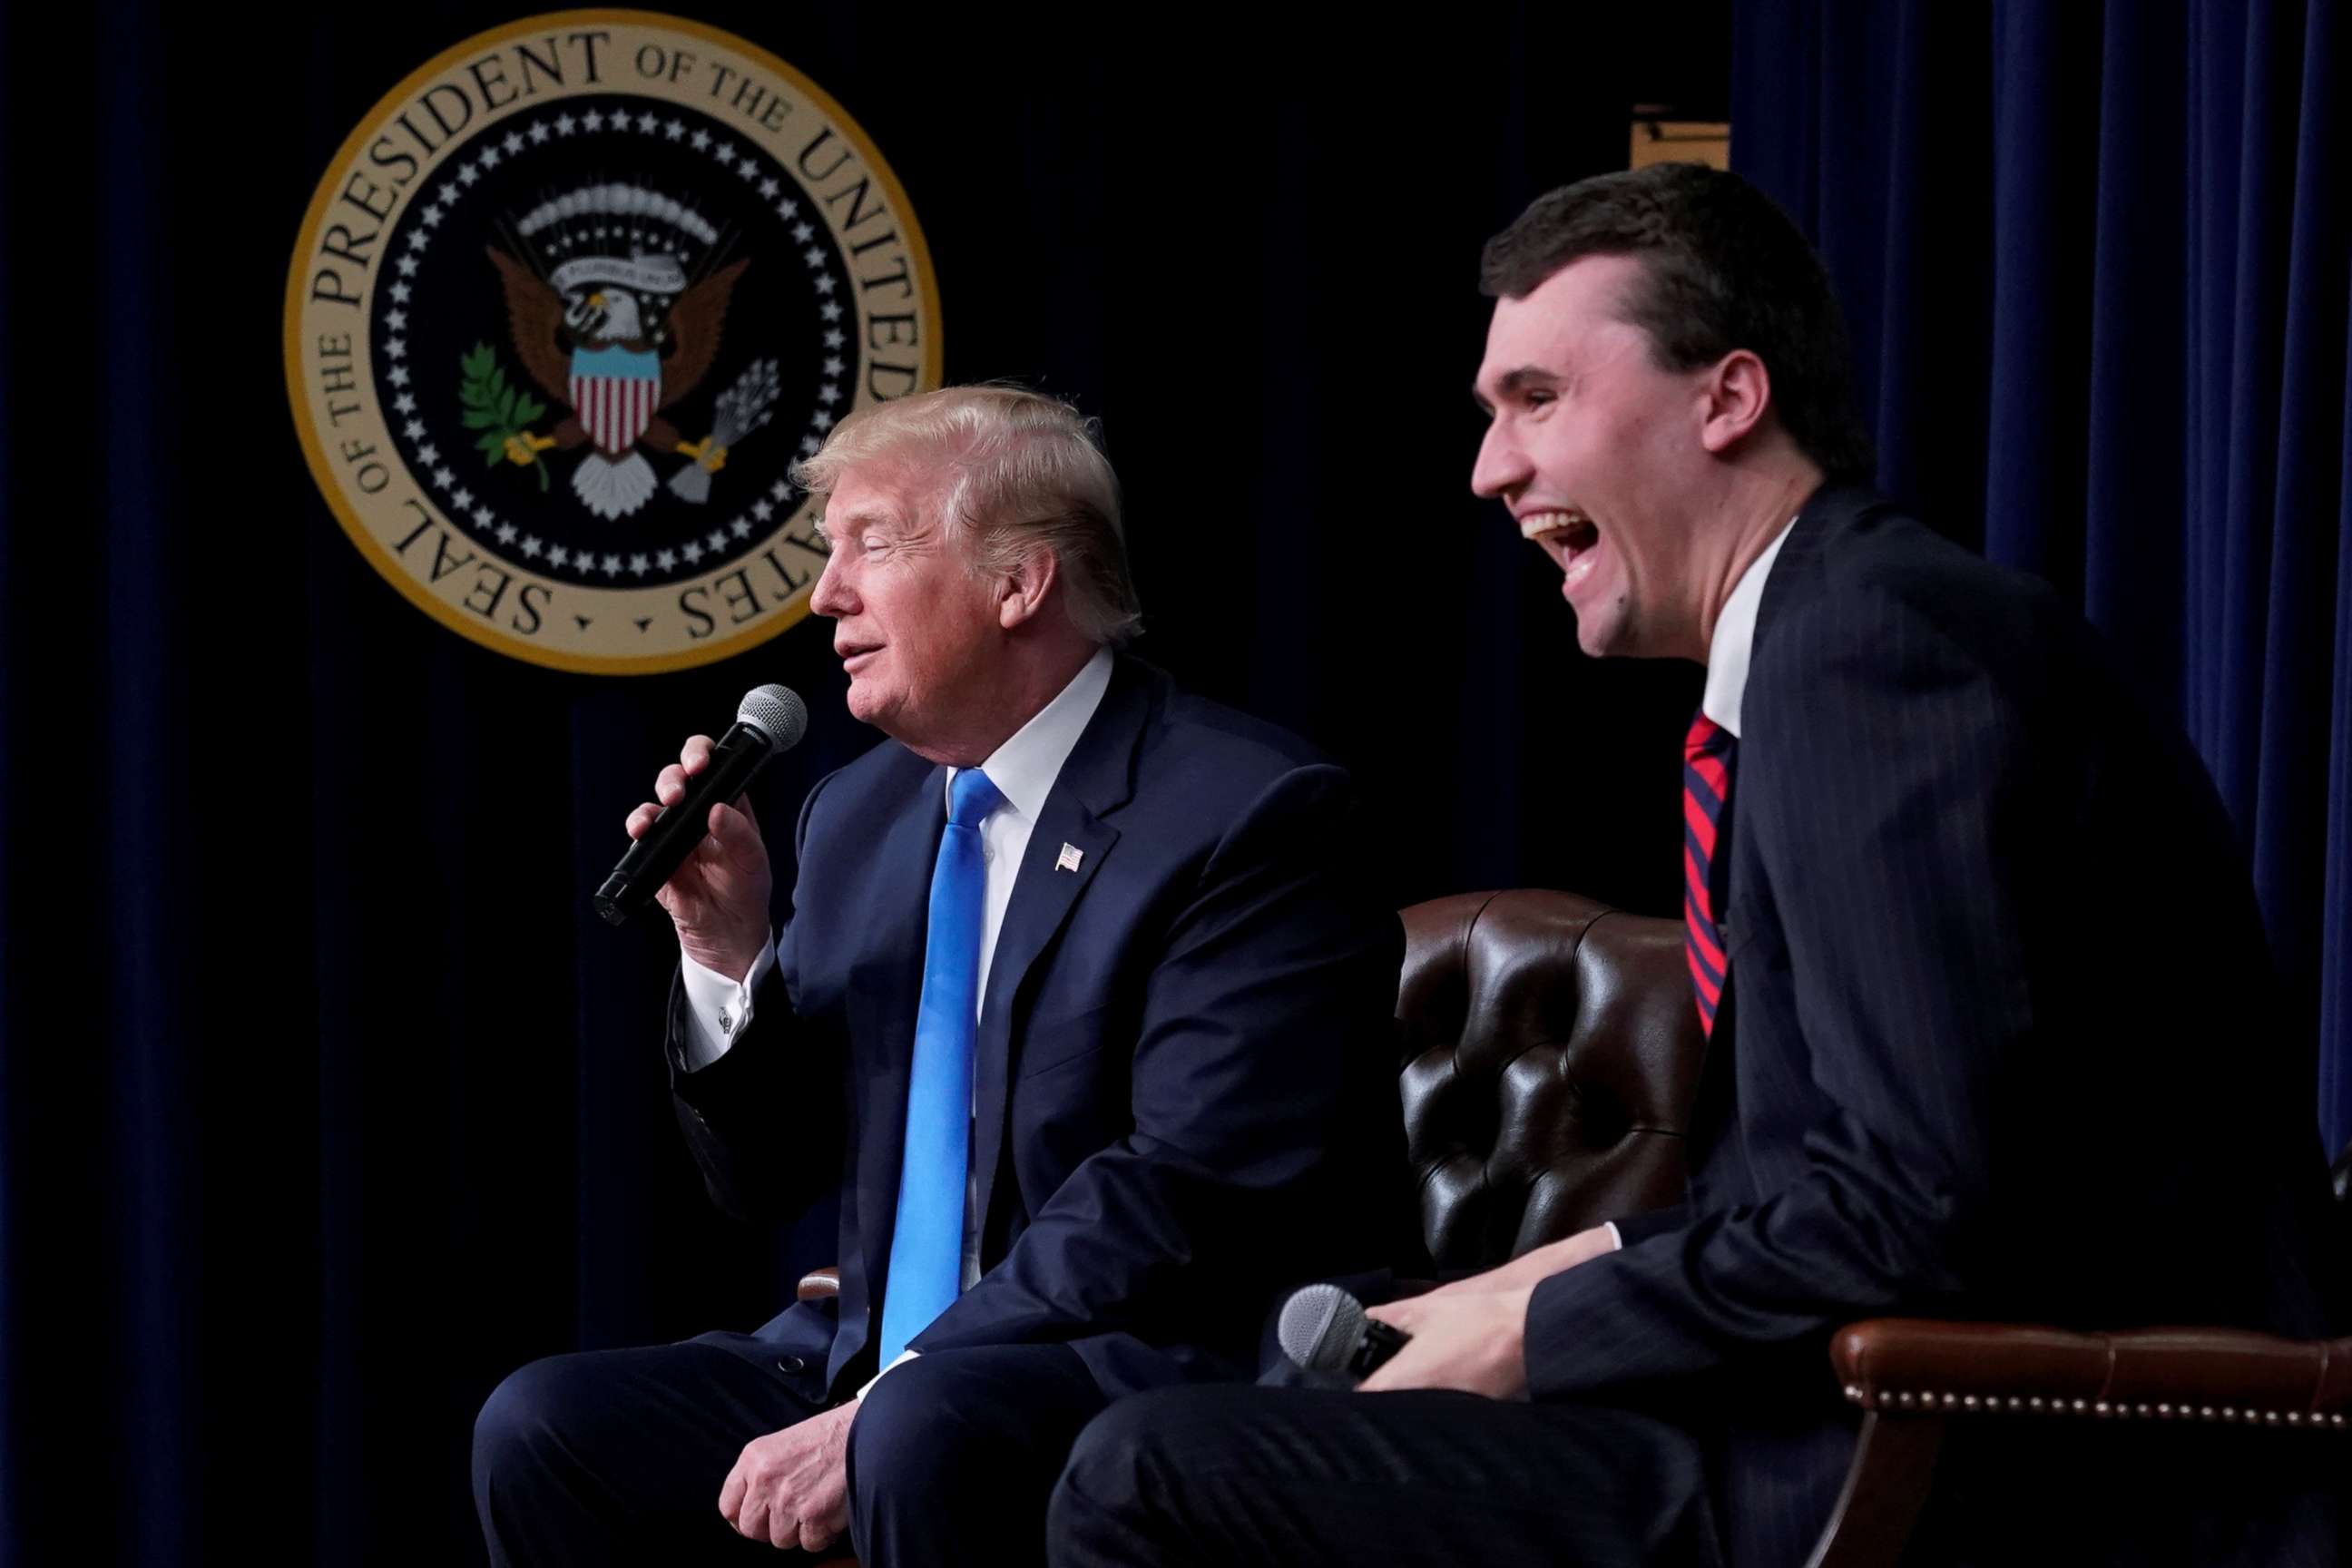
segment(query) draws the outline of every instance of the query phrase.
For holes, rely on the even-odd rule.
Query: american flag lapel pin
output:
[[[1061,847],[1055,864],[1055,870],[1074,873],[1078,870],[1083,852],[1072,844],[1065,842]]]

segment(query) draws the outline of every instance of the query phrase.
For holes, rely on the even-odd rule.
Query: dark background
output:
[[[2343,42],[2326,6],[1762,4],[1633,8],[1633,20],[1552,5],[1432,13],[915,8],[704,4],[692,14],[780,55],[839,99],[891,162],[924,226],[941,288],[950,378],[1020,377],[1099,414],[1126,486],[1150,657],[1194,688],[1306,732],[1354,769],[1383,823],[1396,901],[1480,886],[1554,884],[1664,914],[1676,902],[1677,742],[1699,689],[1693,668],[1585,661],[1549,567],[1466,483],[1480,426],[1467,394],[1487,313],[1473,285],[1478,244],[1544,189],[1625,162],[1632,104],[1736,121],[1734,156],[1818,237],[1850,309],[1892,487],[1948,532],[2048,574],[2122,641],[2221,773],[2288,970],[2291,1049],[2315,1050],[2333,1136],[2350,1134],[2352,598],[2346,505]],[[478,1551],[463,1479],[471,1414],[500,1375],[533,1355],[756,1324],[830,1248],[829,1215],[775,1237],[712,1213],[671,1124],[656,1034],[673,945],[656,923],[606,929],[585,900],[622,846],[620,821],[685,732],[722,724],[745,686],[781,679],[810,699],[812,736],[759,786],[769,824],[873,736],[846,720],[821,621],[715,668],[629,679],[542,671],[465,642],[399,599],[336,528],[296,447],[278,341],[285,271],[303,208],[338,144],[383,93],[433,53],[523,11],[439,4],[247,14],[104,0],[0,17],[0,1561],[465,1561]]]

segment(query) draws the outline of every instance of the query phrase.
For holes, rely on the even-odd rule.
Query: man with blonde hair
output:
[[[792,1213],[840,1183],[839,1296],[793,1307],[754,1333],[539,1361],[502,1384],[476,1425],[475,1494],[494,1563],[686,1562],[749,1554],[747,1542],[819,1551],[847,1531],[868,1568],[994,1554],[1042,1561],[1045,1500],[1076,1431],[1118,1394],[1248,1373],[1264,1310],[1281,1286],[1364,1255],[1401,1168],[1389,1025],[1402,938],[1393,915],[1359,881],[1349,781],[1293,736],[1194,698],[1118,649],[1139,627],[1114,475],[1087,423],[1059,402],[1008,386],[950,388],[856,413],[798,473],[824,503],[830,560],[812,596],[849,675],[849,710],[891,738],[810,791],[795,829],[797,882],[772,928],[770,861],[748,801],[711,808],[709,837],[661,894],[682,948],[666,1038],[680,1124],[718,1201],[746,1216]],[[675,803],[710,750],[698,735],[655,783],[657,801]]]

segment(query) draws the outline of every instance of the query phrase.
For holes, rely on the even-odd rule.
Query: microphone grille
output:
[[[751,689],[741,699],[736,721],[757,727],[768,737],[775,752],[791,749],[803,737],[807,725],[807,712],[803,700],[790,689],[779,684],[766,684]]]
[[[1311,1371],[1337,1372],[1344,1370],[1349,1354],[1364,1329],[1365,1310],[1352,1295],[1337,1285],[1318,1283],[1297,1289],[1285,1303],[1277,1322],[1277,1340],[1285,1354],[1296,1363]]]

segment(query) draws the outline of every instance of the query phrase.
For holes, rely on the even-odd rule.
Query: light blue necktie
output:
[[[1005,798],[980,769],[959,770],[950,786],[949,817],[939,846],[929,896],[928,936],[907,1108],[904,1152],[884,1302],[879,1365],[889,1366],[910,1341],[955,1301],[961,1289],[985,874],[980,824]]]

